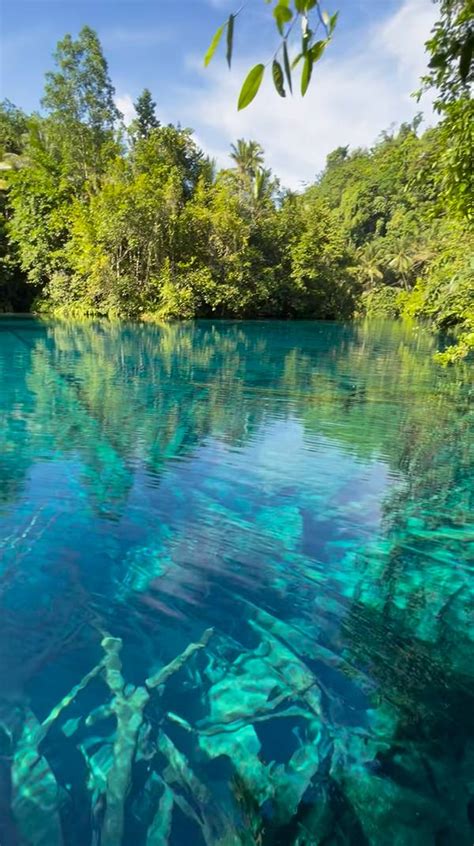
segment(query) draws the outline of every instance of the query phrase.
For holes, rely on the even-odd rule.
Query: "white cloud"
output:
[[[437,11],[432,2],[425,2],[425,0],[405,0],[397,12],[390,17],[381,27],[377,34],[380,38],[381,46],[388,51],[397,63],[397,70],[403,74],[410,74],[418,79],[424,71],[427,63],[424,51],[424,43],[427,39],[437,15]]]
[[[136,116],[135,108],[134,108],[132,96],[127,93],[121,95],[117,95],[114,99],[117,107],[122,114],[124,118],[125,125],[128,126]]]
[[[232,0],[207,0],[208,5],[212,7],[220,10],[225,9],[223,10],[230,9],[232,12],[234,9]]]
[[[403,0],[395,13],[378,23],[362,38],[359,30],[352,50],[337,54],[336,44],[330,47],[326,56],[315,68],[311,86],[304,100],[298,94],[283,101],[276,95],[269,80],[264,84],[258,97],[248,109],[239,113],[236,108],[239,87],[252,62],[252,57],[240,57],[229,74],[217,64],[210,66],[203,74],[203,88],[182,90],[178,93],[173,104],[182,121],[195,127],[205,148],[226,149],[238,137],[255,138],[264,146],[268,163],[288,187],[298,188],[302,182],[311,180],[324,165],[326,155],[338,145],[350,143],[352,147],[371,144],[383,129],[413,117],[421,108],[410,95],[418,86],[419,77],[425,67],[424,44],[436,16],[436,10],[430,0]],[[429,102],[424,104],[424,112],[432,120],[431,106]],[[219,164],[227,165],[229,161],[219,155]]]
[[[118,48],[123,49],[127,47],[134,48],[140,48],[151,47],[170,42],[176,38],[176,34],[171,28],[159,27],[135,28],[131,27],[115,26],[101,31],[101,41],[106,49]]]

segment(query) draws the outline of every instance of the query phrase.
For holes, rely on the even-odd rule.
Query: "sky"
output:
[[[227,166],[230,144],[240,137],[256,139],[265,149],[266,161],[288,188],[299,189],[323,169],[326,155],[337,146],[349,144],[352,148],[373,143],[382,131],[409,119],[421,110],[425,116],[425,126],[435,122],[428,96],[419,105],[412,96],[426,65],[424,43],[437,16],[433,0],[325,0],[329,14],[339,9],[339,19],[334,38],[322,60],[315,67],[308,95],[280,99],[267,79],[255,101],[244,112],[238,112],[236,105],[239,89],[248,70],[257,62],[267,62],[279,41],[265,0],[250,0],[237,18],[234,38],[235,60],[230,72],[226,67],[223,47],[206,70],[202,60],[214,31],[240,4],[240,0],[0,0],[0,95],[28,111],[39,110],[45,72],[53,67],[52,53],[58,40],[67,32],[75,35],[85,23],[98,31],[116,91],[116,101],[128,122],[133,116],[133,102],[144,87],[150,88],[157,105],[158,116],[163,123],[171,122],[194,128],[198,143],[222,166]]]

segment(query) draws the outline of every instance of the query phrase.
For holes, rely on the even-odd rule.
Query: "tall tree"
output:
[[[83,27],[76,41],[69,35],[59,42],[54,56],[56,69],[47,73],[43,104],[48,113],[46,117],[31,119],[24,152],[26,166],[11,174],[9,195],[12,211],[9,227],[13,239],[18,246],[22,267],[31,282],[42,285],[49,285],[54,275],[67,272],[72,202],[81,200],[98,190],[101,178],[111,160],[120,149],[115,140],[115,127],[120,115],[114,103],[114,89],[109,78],[107,66],[98,37],[89,27]]]
[[[133,133],[137,139],[146,139],[152,130],[159,127],[160,123],[156,115],[156,104],[153,100],[149,88],[144,88],[134,105],[137,116],[133,123]]]
[[[68,33],[58,44],[54,56],[58,70],[46,73],[45,93],[42,102],[52,115],[64,120],[81,122],[102,136],[112,129],[120,114],[114,102],[115,90],[109,78],[107,65],[98,36],[89,26],[83,26],[75,42]]]
[[[105,145],[113,141],[115,125],[121,116],[114,102],[115,91],[108,74],[108,68],[97,33],[85,25],[80,32],[76,41],[68,34],[58,43],[54,58],[57,70],[46,73],[45,93],[41,103],[49,113],[50,140],[58,149],[67,175],[74,179],[89,179],[103,169],[103,154]]]

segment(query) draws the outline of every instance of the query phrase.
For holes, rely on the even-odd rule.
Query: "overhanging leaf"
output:
[[[337,23],[339,12],[335,12],[330,18],[329,23],[329,36],[333,33]]]
[[[263,64],[257,64],[248,74],[244,82],[239,96],[238,105],[238,111],[242,110],[248,106],[253,100],[258,92],[263,79],[265,67]]]
[[[301,80],[301,93],[303,97],[305,95],[308,88],[311,77],[313,64],[313,59],[310,51],[305,56],[304,62]]]
[[[304,55],[303,53],[299,53],[292,62],[291,65],[291,69],[294,69],[303,57]]]
[[[274,60],[272,66],[272,74],[275,87],[278,93],[281,97],[285,97],[286,93],[284,87],[284,80],[283,71],[281,66],[278,61]]]
[[[285,22],[286,23],[292,20],[293,14],[291,10],[287,6],[280,4],[274,8],[273,12],[280,34],[283,35]]]
[[[231,67],[233,44],[234,25],[235,17],[233,14],[230,14],[227,24],[227,51],[226,55],[227,61],[229,68]]]
[[[292,92],[292,84],[291,71],[288,53],[287,44],[286,39],[283,43],[283,60],[286,78],[288,86],[291,94]]]
[[[318,41],[311,47],[310,52],[313,63],[320,59],[325,49],[327,42],[325,41]]]
[[[204,64],[206,68],[212,59],[222,37],[226,24],[222,24],[215,33],[213,37],[209,47],[205,55],[204,60]]]

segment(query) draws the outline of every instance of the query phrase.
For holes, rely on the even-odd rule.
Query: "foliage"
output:
[[[9,101],[5,99],[0,104],[0,268],[0,312],[9,311],[21,311],[29,306],[31,299],[19,266],[18,252],[16,246],[9,237],[8,229],[10,216],[10,210],[8,200],[9,175],[19,167],[22,161],[23,140],[28,127],[27,116]]]
[[[310,83],[314,64],[321,58],[335,30],[339,12],[330,15],[323,9],[319,0],[267,0],[280,40],[272,60],[272,78],[277,93],[282,97],[286,97],[285,83],[291,94],[293,89],[292,70],[302,62],[301,92],[304,97]],[[426,45],[431,58],[428,71],[422,80],[423,88],[434,87],[439,93],[434,105],[441,111],[444,104],[458,99],[464,95],[469,96],[469,87],[474,78],[473,64],[474,42],[474,0],[440,0],[440,16]],[[236,13],[231,13],[226,21],[215,32],[204,58],[204,65],[208,67],[225,33],[226,37],[226,59],[230,69],[233,53],[235,21],[245,7],[244,3]],[[257,95],[263,79],[267,63],[258,64],[250,70],[241,89],[238,105],[239,110],[248,106]],[[294,58],[290,59],[289,51],[295,29],[300,30],[299,47]]]
[[[153,100],[152,95],[149,89],[145,88],[140,95],[134,105],[135,110],[137,117],[132,123],[131,130],[132,137],[136,139],[146,139],[152,130],[158,128],[160,123],[156,115],[156,104]]]
[[[338,13],[330,15],[322,8],[319,0],[274,0],[272,7],[272,14],[280,42],[271,60],[272,78],[274,86],[280,97],[286,97],[286,88],[291,94],[293,90],[293,71],[298,66],[302,67],[300,86],[302,97],[306,94],[315,64],[322,56],[331,39],[337,23]],[[227,21],[218,28],[213,37],[204,58],[206,68],[212,59],[225,33],[226,35],[226,59],[230,69],[233,55],[235,20],[245,7],[241,7],[236,13],[231,13]],[[238,110],[244,109],[254,100],[261,86],[268,62],[255,65],[248,73],[243,83],[238,100]],[[291,58],[290,51],[297,44],[295,55]],[[298,28],[301,34],[298,38],[293,37]]]
[[[50,150],[61,160],[62,176],[72,183],[76,191],[81,191],[85,182],[95,180],[103,171],[108,157],[109,147],[115,145],[114,129],[121,116],[114,102],[114,89],[108,75],[108,69],[97,34],[85,25],[75,42],[68,34],[58,43],[54,58],[57,70],[47,73],[43,101],[43,106],[49,113],[48,124]]]
[[[440,0],[440,16],[426,45],[431,58],[428,72],[422,79],[423,89],[434,88],[436,93],[435,107],[443,117],[441,141],[443,152],[440,161],[440,178],[443,188],[443,193],[453,212],[461,217],[474,221],[474,180],[472,164],[472,152],[474,141],[474,112],[471,94],[474,77],[473,53],[474,49],[474,0]]]
[[[424,86],[437,89],[436,107],[441,111],[446,103],[453,102],[469,94],[469,86],[474,80],[473,52],[474,48],[474,5],[473,0],[440,0],[440,18],[436,23],[426,46],[431,56],[428,72],[422,80]]]
[[[0,104],[0,154],[3,161],[6,154],[20,154],[22,151],[22,145],[23,137],[27,130],[28,124],[26,115],[12,103],[8,99],[4,99]]]
[[[329,156],[326,169],[318,181],[319,191],[336,213],[348,240],[355,246],[354,272],[364,291],[357,309],[373,316],[426,318],[442,329],[460,326],[462,333],[459,349],[454,351],[454,359],[467,354],[471,340],[471,316],[473,312],[473,248],[472,227],[466,205],[473,202],[470,192],[462,192],[455,170],[471,173],[467,148],[460,149],[451,172],[445,167],[446,158],[453,155],[455,134],[447,141],[452,128],[448,115],[440,126],[418,135],[418,119],[412,125],[403,125],[397,133],[385,133],[371,150],[355,150],[352,154],[343,146]],[[448,114],[472,109],[472,101],[461,100],[449,105]],[[451,352],[438,358],[444,362],[450,361]],[[466,119],[466,129],[471,130]]]
[[[390,286],[384,285],[364,293],[361,299],[361,303],[362,311],[369,317],[381,317],[396,318],[400,317],[401,311],[401,307],[402,291],[398,288]]]
[[[11,214],[9,230],[12,241],[17,245],[22,269],[27,275],[29,281],[43,286],[53,273],[62,269],[64,262],[64,246],[67,239],[68,223],[73,193],[72,185],[63,177],[62,162],[58,159],[50,142],[49,125],[40,119],[32,119],[24,150],[25,166],[10,172],[8,178],[10,186],[8,197]]]
[[[354,311],[356,286],[348,270],[349,257],[342,231],[337,226],[334,215],[324,201],[318,195],[317,191],[313,189],[294,205],[292,213],[297,215],[298,225],[298,235],[291,245],[290,252],[292,269],[291,274],[294,284],[292,303],[295,315],[333,319],[350,316]]]
[[[440,159],[439,179],[443,195],[453,215],[470,221],[474,225],[474,169],[472,165],[472,152],[474,148],[474,104],[472,99],[464,97],[457,101],[446,105],[443,110],[444,118],[440,128],[440,140],[442,152]]]

